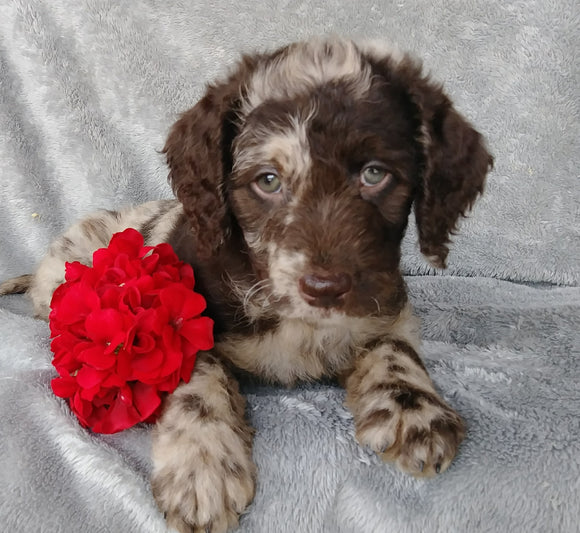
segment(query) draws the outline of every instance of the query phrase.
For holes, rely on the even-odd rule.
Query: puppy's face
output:
[[[405,299],[404,288],[398,268],[400,243],[413,202],[422,250],[436,266],[445,266],[450,232],[481,191],[491,161],[479,134],[455,111],[439,85],[431,83],[412,59],[354,45],[351,41],[336,39],[293,44],[269,55],[246,57],[227,81],[209,88],[204,98],[175,125],[165,148],[171,170],[170,179],[197,236],[198,256],[215,256],[222,249],[248,257],[256,283],[243,297],[245,304],[255,300],[254,313],[273,312],[281,316],[319,320],[338,317],[397,314]]]
[[[413,116],[411,103],[405,93],[377,77],[367,85],[363,94],[357,94],[357,85],[349,80],[336,80],[294,97],[261,103],[247,115],[233,146],[233,166],[229,187],[229,201],[255,262],[261,265],[262,276],[270,281],[270,299],[284,316],[315,318],[344,314],[361,315],[376,314],[395,307],[402,295],[398,273],[399,243],[406,224],[421,160],[421,148],[415,137],[418,125]]]

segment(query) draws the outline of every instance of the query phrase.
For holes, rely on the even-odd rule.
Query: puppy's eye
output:
[[[260,175],[253,183],[253,185],[261,195],[270,195],[280,193],[282,188],[280,180],[276,173],[272,172],[267,172]]]
[[[386,169],[381,166],[374,164],[369,164],[362,169],[360,176],[360,180],[362,184],[367,187],[375,187],[381,184],[385,184],[389,181],[392,176]]]

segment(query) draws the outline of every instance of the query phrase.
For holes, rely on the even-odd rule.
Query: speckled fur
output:
[[[422,74],[419,64],[406,55],[373,45],[358,46],[350,41],[336,38],[293,44],[270,54],[245,56],[228,78],[209,87],[202,99],[173,126],[165,147],[173,189],[179,201],[153,202],[119,212],[101,211],[76,224],[54,243],[32,279],[26,277],[4,284],[4,292],[22,290],[28,281],[37,316],[47,319],[52,292],[63,280],[65,260],[90,264],[93,251],[107,244],[112,234],[131,226],[143,232],[147,245],[168,241],[182,259],[194,265],[197,289],[203,293],[216,324],[216,345],[212,353],[200,353],[191,382],[179,386],[167,402],[153,436],[153,493],[170,526],[183,533],[206,531],[221,533],[234,526],[254,494],[255,470],[251,457],[252,432],[244,417],[244,402],[231,370],[243,370],[270,382],[288,385],[324,377],[338,378],[345,386],[359,441],[415,476],[431,476],[446,470],[455,455],[466,431],[460,418],[438,395],[418,355],[420,347],[418,323],[413,316],[399,268],[401,242],[412,204],[416,213],[421,249],[436,265],[445,266],[450,232],[480,193],[492,160],[479,134],[456,111],[440,87]],[[304,295],[304,279],[315,275],[349,280],[343,293],[309,297]],[[278,195],[268,196],[256,191],[256,181],[265,172],[275,172],[282,182]],[[378,160],[386,171],[380,188],[367,187],[361,178],[366,165]]]
[[[54,290],[64,282],[64,263],[77,261],[91,266],[93,252],[97,249],[107,246],[113,234],[128,228],[135,228],[143,233],[146,245],[155,244],[166,241],[178,218],[182,212],[180,204],[173,200],[151,202],[132,208],[127,208],[120,211],[98,211],[74,225],[52,243],[46,255],[39,265],[30,283],[29,294],[32,300],[36,317],[47,321],[50,310],[50,303]]]

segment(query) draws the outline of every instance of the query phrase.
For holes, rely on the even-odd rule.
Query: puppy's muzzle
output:
[[[352,279],[350,275],[343,272],[338,273],[312,274],[305,275],[299,279],[299,285],[300,293],[305,301],[311,306],[327,308],[334,307],[341,307],[344,303],[345,297],[352,287]]]

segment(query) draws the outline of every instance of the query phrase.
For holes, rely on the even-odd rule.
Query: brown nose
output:
[[[336,307],[341,306],[344,302],[344,296],[351,290],[352,284],[352,280],[349,274],[341,272],[342,273],[319,275],[321,274],[309,274],[300,278],[299,283],[300,292],[307,303],[316,307]]]

